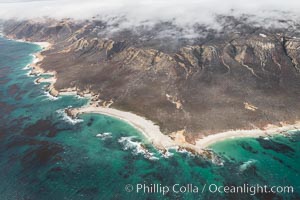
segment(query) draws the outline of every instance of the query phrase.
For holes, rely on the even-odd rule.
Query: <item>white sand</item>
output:
[[[72,95],[78,95],[77,92],[78,91],[67,91],[63,92],[59,91],[59,95],[67,96]]]
[[[33,43],[38,45],[42,47],[43,49],[43,51],[48,49],[51,48],[51,43],[47,42],[33,42]]]
[[[197,146],[201,148],[206,148],[211,145],[217,142],[223,141],[227,139],[237,138],[248,137],[254,137],[252,138],[263,136],[268,136],[272,135],[281,134],[287,131],[293,130],[300,129],[300,121],[299,121],[292,125],[285,125],[281,127],[270,125],[268,129],[267,127],[265,130],[260,129],[244,130],[233,130],[219,133],[210,135],[203,138],[196,141],[196,146]]]
[[[269,135],[281,134],[287,131],[292,130],[300,129],[300,121],[292,125],[285,125],[281,127],[271,126],[271,125],[264,130],[260,129],[244,130],[233,130],[210,135],[197,140],[195,145],[185,142],[179,142],[172,139],[167,135],[164,134],[160,131],[159,126],[155,125],[153,122],[135,114],[114,109],[110,108],[102,107],[96,107],[92,105],[74,109],[71,112],[75,115],[85,113],[97,113],[106,115],[118,118],[130,124],[140,131],[153,145],[159,149],[165,149],[181,147],[190,150],[194,151],[201,154],[203,150],[207,148],[214,143],[228,139],[235,138],[250,137],[271,136]]]
[[[51,77],[49,78],[39,78],[34,81],[37,83],[52,83],[52,84],[56,82],[56,78],[55,77]]]
[[[180,142],[173,140],[167,135],[164,134],[160,131],[159,126],[155,125],[153,122],[135,114],[114,109],[110,108],[100,107],[96,107],[91,105],[80,108],[73,109],[73,114],[75,115],[85,113],[97,113],[106,115],[118,118],[130,124],[140,131],[148,140],[152,142],[153,145],[159,149],[166,149],[180,147],[186,148],[194,151],[201,154],[203,150],[207,148],[214,143],[228,139],[234,138],[249,137],[253,137],[268,136],[276,134],[281,134],[287,131],[291,130],[300,129],[300,121],[292,125],[285,125],[281,127],[273,126],[269,126],[264,130],[260,129],[246,130],[233,130],[215,134],[213,134],[197,140],[195,145],[185,142]]]
[[[115,117],[124,121],[130,124],[136,128],[143,133],[148,140],[156,147],[160,149],[165,149],[175,147],[177,146],[174,142],[169,136],[162,134],[159,128],[159,126],[155,125],[153,122],[135,114],[114,109],[110,108],[101,107],[89,106],[85,106],[87,107],[77,108],[79,109],[74,109],[74,114],[89,113],[97,113]]]
[[[12,37],[6,36],[10,39],[18,42],[28,43],[32,43],[40,46],[43,48],[43,52],[44,51],[51,48],[52,44],[48,42],[32,42],[22,39],[13,39]]]

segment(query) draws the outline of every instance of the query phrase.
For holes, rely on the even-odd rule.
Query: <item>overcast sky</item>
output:
[[[50,17],[61,18],[69,17],[77,19],[83,19],[92,17],[98,15],[102,18],[111,18],[117,16],[124,16],[128,19],[125,24],[137,24],[146,21],[153,22],[164,20],[172,20],[178,24],[208,23],[212,23],[216,14],[232,14],[237,15],[242,13],[255,15],[259,18],[263,18],[268,17],[272,19],[283,18],[298,18],[300,11],[300,0],[180,0],[182,1],[174,0],[87,0],[83,1],[77,0],[0,0],[0,17],[5,19],[12,18],[24,19],[42,17],[46,16]],[[278,14],[278,11],[285,12],[285,14]]]

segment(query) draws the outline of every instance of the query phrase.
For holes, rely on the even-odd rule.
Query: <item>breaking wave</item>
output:
[[[123,145],[123,149],[126,150],[131,150],[134,155],[136,155],[140,154],[144,156],[146,158],[150,160],[158,160],[159,158],[155,156],[154,157],[154,153],[149,152],[146,148],[141,142],[133,141],[133,139],[137,137],[134,136],[129,136],[131,137],[121,137],[118,141],[119,143]]]
[[[44,96],[47,97],[47,100],[55,101],[56,100],[60,98],[58,97],[56,97],[50,94],[49,91],[44,91]]]
[[[253,166],[254,166],[257,161],[255,160],[251,160],[253,159],[250,160],[245,162],[241,165],[240,165],[239,169],[241,173],[242,172]]]
[[[72,117],[68,116],[66,112],[65,113],[65,109],[60,109],[56,111],[59,115],[61,118],[63,120],[69,123],[74,125],[75,124],[80,123],[84,121],[83,119],[75,118],[73,119]]]
[[[108,132],[104,132],[106,133],[101,133],[96,135],[96,137],[101,138],[101,140],[105,140],[111,138],[112,138],[112,133]]]

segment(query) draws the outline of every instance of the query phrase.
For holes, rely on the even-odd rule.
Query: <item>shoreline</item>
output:
[[[161,150],[166,150],[174,148],[182,148],[187,150],[193,153],[202,154],[200,155],[206,154],[207,156],[207,151],[211,145],[219,142],[237,138],[249,138],[268,137],[276,135],[284,135],[287,131],[300,130],[300,121],[295,122],[295,124],[285,124],[281,127],[272,125],[267,125],[265,129],[237,130],[231,130],[209,135],[199,139],[197,139],[195,144],[191,144],[186,142],[183,134],[185,131],[180,131],[173,133],[169,135],[163,134],[160,130],[159,126],[154,124],[153,122],[143,117],[137,115],[130,112],[121,111],[116,109],[105,107],[100,107],[93,104],[81,107],[69,109],[67,113],[72,117],[76,117],[81,114],[88,113],[96,113],[113,117],[117,118],[126,122],[134,127],[138,130],[151,142],[153,146]]]
[[[153,122],[143,117],[130,112],[123,111],[111,108],[108,107],[111,105],[105,106],[97,106],[98,101],[94,99],[95,95],[90,92],[79,91],[75,88],[68,88],[57,91],[54,87],[54,85],[57,79],[56,76],[56,72],[45,72],[45,70],[40,67],[40,64],[45,57],[41,53],[51,48],[52,44],[45,42],[30,42],[41,46],[42,50],[33,55],[36,57],[29,65],[31,69],[31,74],[37,75],[44,74],[53,75],[49,78],[36,78],[35,83],[47,82],[51,84],[47,88],[47,90],[52,96],[57,97],[60,95],[77,95],[90,98],[90,104],[79,108],[65,109],[65,110],[72,118],[84,113],[95,113],[110,116],[124,121],[140,131],[147,140],[156,148],[163,151],[174,148],[182,148],[196,154],[205,155],[211,155],[208,151],[209,146],[222,141],[234,138],[247,138],[268,137],[272,135],[278,135],[288,131],[300,129],[300,121],[295,122],[295,124],[285,124],[280,127],[279,126],[269,125],[264,129],[238,130],[230,130],[205,136],[196,140],[194,145],[185,141],[184,130],[175,132],[168,135],[164,134],[160,131],[160,127]],[[21,42],[26,42],[28,41],[18,40]]]
[[[97,107],[93,105],[89,105],[83,107],[71,109],[70,113],[73,117],[86,113],[94,113],[101,114],[113,117],[121,120],[131,125],[142,133],[145,137],[152,145],[161,150],[164,150],[170,148],[174,148],[178,145],[175,145],[171,138],[166,135],[161,133],[159,126],[154,124],[153,122],[145,118],[129,112],[121,111],[116,109],[105,107]]]
[[[56,98],[59,94],[59,92],[55,89],[54,85],[57,80],[55,71],[46,71],[40,66],[42,62],[45,57],[46,56],[42,55],[42,52],[49,50],[52,46],[52,44],[48,42],[29,42],[40,46],[42,48],[41,51],[38,52],[33,54],[34,58],[33,62],[29,64],[30,69],[31,67],[30,75],[36,75],[34,76],[44,75],[48,75],[52,76],[50,78],[46,78],[40,77],[35,80],[34,83],[38,84],[41,83],[50,83],[50,84],[46,89],[49,93],[51,95]],[[26,42],[28,41],[18,40],[17,41],[22,42]]]
[[[231,130],[218,133],[209,135],[197,140],[196,141],[196,146],[199,146],[203,148],[207,148],[216,143],[231,139],[246,138],[271,137],[269,136],[280,135],[285,135],[286,132],[296,130],[300,130],[300,121],[297,121],[293,124],[285,124],[281,126],[277,126],[270,124],[265,127],[265,129],[238,130]]]

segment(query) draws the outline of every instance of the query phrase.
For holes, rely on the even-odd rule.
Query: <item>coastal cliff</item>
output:
[[[74,21],[70,19],[58,20],[48,19],[41,21],[36,20],[20,21],[4,21],[3,30],[4,34],[12,38],[33,41],[46,41],[52,43],[52,48],[42,53],[45,59],[38,65],[46,71],[55,71],[57,80],[54,85],[57,91],[75,90],[79,92],[94,94],[97,98],[99,106],[105,106],[109,103],[111,107],[135,113],[156,122],[165,134],[183,133],[187,142],[194,143],[197,138],[216,133],[234,129],[249,129],[264,128],[268,123],[280,126],[284,123],[292,123],[300,119],[300,59],[299,55],[300,35],[290,29],[268,29],[248,25],[236,19],[228,17],[222,29],[217,32],[206,27],[198,27],[197,31],[205,33],[203,37],[190,39],[186,38],[176,39],[169,34],[162,37],[157,37],[157,32],[170,28],[170,24],[158,24],[152,29],[107,31],[108,25],[104,22],[95,20],[85,21]],[[234,28],[228,28],[229,23]]]

